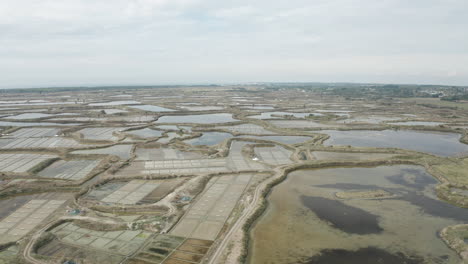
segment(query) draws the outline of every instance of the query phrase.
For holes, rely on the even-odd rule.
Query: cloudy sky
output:
[[[0,88],[88,85],[171,84],[282,81],[421,83],[468,85],[468,0],[235,0],[0,0]]]

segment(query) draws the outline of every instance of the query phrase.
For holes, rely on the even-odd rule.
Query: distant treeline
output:
[[[342,96],[346,98],[368,98],[375,99],[387,97],[399,98],[422,97],[435,97],[450,101],[464,100],[468,100],[468,87],[456,86],[432,85],[391,84],[371,84],[349,83],[258,83],[247,85],[250,87],[256,87],[262,89],[253,89],[241,87],[242,85],[231,87],[231,91],[237,91],[253,93],[262,93],[263,89],[275,91],[293,89],[315,92],[322,94]],[[26,88],[24,89],[0,89],[0,93],[42,93],[53,92],[113,90],[148,89],[168,88],[213,87],[224,87],[221,85],[210,84],[212,85],[157,85],[135,86],[121,86],[67,87]]]
[[[267,89],[280,90],[282,89],[295,87],[296,89],[309,90],[326,94],[342,96],[348,98],[375,98],[392,97],[399,98],[422,97],[431,97],[444,98],[444,100],[465,100],[468,96],[468,87],[456,86],[432,85],[391,84],[373,84],[339,83],[301,83],[297,84],[291,83],[285,83],[283,84],[269,84]]]
[[[468,93],[464,93],[466,94],[462,94],[450,96],[442,97],[441,100],[452,101],[459,101],[461,100],[468,101]]]

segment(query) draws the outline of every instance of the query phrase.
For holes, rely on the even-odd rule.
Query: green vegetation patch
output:
[[[465,242],[468,240],[468,225],[457,225],[453,226],[450,226],[442,230],[440,235],[449,247],[456,251],[464,260],[468,259],[468,243]]]
[[[463,159],[459,160],[456,160],[439,165],[433,166],[436,170],[443,174],[444,177],[449,181],[451,185],[464,188],[468,188],[468,159]]]

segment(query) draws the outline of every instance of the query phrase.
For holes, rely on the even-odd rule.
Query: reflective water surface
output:
[[[202,136],[194,139],[186,140],[185,142],[192,145],[213,145],[218,144],[220,143],[226,139],[233,137],[233,135],[229,133],[219,132],[204,132]]]
[[[438,200],[433,191],[437,181],[422,168],[417,166],[400,165],[398,166],[383,166],[371,168],[338,168],[296,171],[290,174],[285,181],[274,187],[268,199],[268,207],[251,231],[249,263],[386,263],[458,263],[460,260],[456,253],[447,247],[437,234],[443,227],[468,221],[468,210],[460,208]]]
[[[390,130],[376,131],[370,130],[348,131],[324,130],[319,133],[324,133],[330,135],[330,138],[324,142],[324,145],[349,145],[357,147],[377,147],[400,148],[430,153],[442,156],[450,156],[460,154],[468,154],[468,145],[459,142],[460,134],[452,133],[446,133],[419,131],[401,130]]]

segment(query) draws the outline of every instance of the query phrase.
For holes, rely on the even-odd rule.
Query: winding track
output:
[[[255,190],[253,198],[251,202],[242,215],[231,228],[215,251],[212,256],[208,262],[208,264],[213,264],[222,263],[220,260],[221,256],[228,244],[231,240],[231,236],[240,229],[243,225],[246,219],[254,212],[257,207],[259,199],[261,199],[261,195],[266,185],[271,181],[284,173],[284,167],[278,167],[274,169],[275,174],[273,176],[269,181],[265,181],[260,184]]]
[[[34,258],[31,254],[33,247],[37,240],[38,239],[39,239],[43,232],[44,232],[59,220],[88,220],[103,223],[114,224],[118,223],[118,222],[107,219],[103,219],[91,217],[83,216],[74,216],[68,217],[62,217],[49,223],[45,226],[36,232],[31,238],[25,248],[23,252],[23,256],[28,263],[41,264],[47,264]]]

